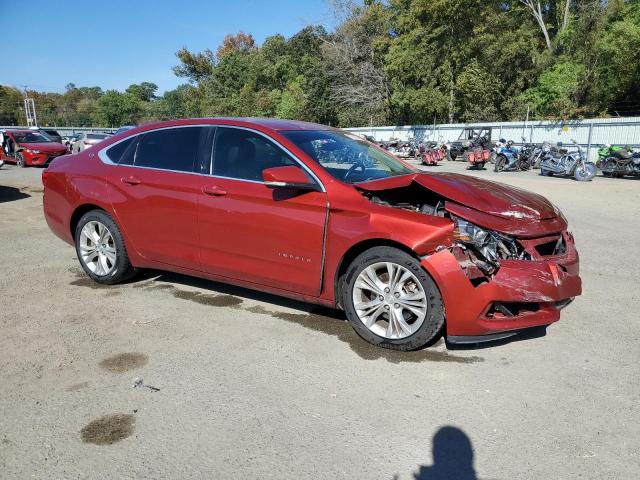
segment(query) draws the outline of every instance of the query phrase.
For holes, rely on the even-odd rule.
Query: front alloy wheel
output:
[[[585,162],[578,165],[575,170],[574,174],[574,178],[579,181],[591,181],[595,176],[597,171],[595,165],[590,162]]]
[[[26,162],[22,153],[18,152],[17,154],[16,152],[16,163],[17,167],[21,168],[25,168],[26,166]]]
[[[435,338],[444,324],[444,310],[440,293],[433,280],[420,264],[418,259],[399,249],[385,246],[371,248],[354,259],[341,279],[340,294],[340,301],[349,321],[356,332],[370,343],[386,348],[401,350],[414,350],[422,347]]]
[[[400,339],[408,337],[417,331],[424,321],[428,306],[424,290],[415,276],[408,270],[400,265],[390,262],[379,262],[371,265],[362,270],[355,283],[353,290],[353,303],[359,318],[370,331],[379,336],[388,339]]]

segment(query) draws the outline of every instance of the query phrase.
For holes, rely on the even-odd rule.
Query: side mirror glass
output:
[[[319,190],[319,186],[308,178],[307,174],[298,166],[282,166],[278,167],[273,167],[262,170],[262,174],[263,180],[268,187],[273,188],[280,188],[300,190]]]

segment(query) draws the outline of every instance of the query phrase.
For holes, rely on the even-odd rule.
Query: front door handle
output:
[[[202,188],[202,190],[205,195],[214,196],[223,196],[227,194],[228,193],[224,190],[215,185],[211,186],[206,186]]]
[[[141,183],[141,180],[138,178],[134,176],[130,176],[126,177],[122,177],[121,180],[123,183],[131,185],[136,185]]]

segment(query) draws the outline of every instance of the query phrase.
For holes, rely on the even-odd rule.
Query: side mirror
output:
[[[262,174],[263,180],[268,187],[273,188],[280,188],[300,190],[319,190],[319,186],[314,182],[310,181],[306,173],[299,166],[281,166],[279,167],[273,167],[262,170]]]

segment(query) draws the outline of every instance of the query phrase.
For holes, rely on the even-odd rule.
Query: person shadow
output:
[[[439,429],[433,437],[433,446],[432,450],[433,460],[433,465],[427,466],[421,466],[418,472],[414,474],[414,480],[478,480],[473,464],[474,462],[474,454],[472,445],[470,439],[461,429],[451,426],[446,426]]]

